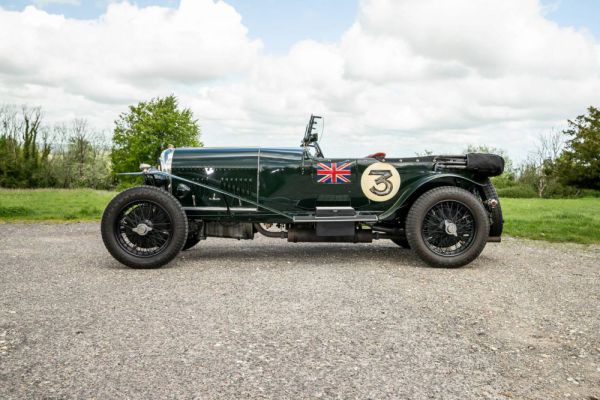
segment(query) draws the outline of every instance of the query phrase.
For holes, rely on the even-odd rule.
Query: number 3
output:
[[[399,191],[401,184],[400,175],[394,165],[381,162],[370,164],[363,172],[361,178],[361,189],[366,198],[374,202],[384,202],[393,198]]]
[[[387,170],[373,170],[368,174],[374,176],[379,176],[375,181],[375,185],[369,189],[372,193],[378,196],[385,196],[391,193],[394,188],[393,183],[389,180],[392,176],[391,171]],[[378,186],[383,185],[381,184],[385,185],[383,189],[379,189]]]

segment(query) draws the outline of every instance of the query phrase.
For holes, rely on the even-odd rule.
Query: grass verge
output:
[[[526,199],[500,198],[505,222],[504,232],[510,236],[557,242],[572,242],[588,244],[600,243],[600,198],[562,199]]]
[[[6,222],[21,221],[76,221],[99,220],[107,203],[115,196],[115,192],[86,189],[69,190],[63,189],[23,189],[0,189],[0,221]]]
[[[562,199],[525,199],[501,198],[505,222],[504,233],[511,236],[556,242],[600,243],[600,198]],[[21,221],[74,221],[99,220],[106,205],[117,192],[99,191],[87,189],[73,190],[48,189],[22,190],[0,189],[0,221],[6,222]]]

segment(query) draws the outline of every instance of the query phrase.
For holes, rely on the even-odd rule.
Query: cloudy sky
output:
[[[460,151],[470,144],[486,144],[506,149],[517,160],[525,157],[539,134],[564,127],[565,120],[584,112],[589,105],[600,106],[600,1],[594,0],[327,0],[180,0],[147,0],[132,2],[97,0],[0,0],[0,103],[41,105],[49,123],[84,117],[95,127],[109,132],[117,115],[136,101],[173,93],[179,97],[181,105],[192,109],[201,123],[204,142],[210,146],[236,145],[297,146],[310,113],[324,115],[327,124],[323,144],[326,156],[359,156],[380,150],[396,156],[411,155],[424,149],[447,153]]]

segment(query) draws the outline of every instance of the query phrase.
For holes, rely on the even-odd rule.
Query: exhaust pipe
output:
[[[306,229],[290,228],[287,236],[288,242],[292,242],[296,243],[303,242],[326,242],[349,243],[371,243],[373,239],[373,233],[369,230],[356,230],[353,236],[317,236],[315,230]]]

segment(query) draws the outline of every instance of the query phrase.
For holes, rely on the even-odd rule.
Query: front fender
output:
[[[462,182],[466,185],[473,185],[482,186],[485,184],[461,175],[450,173],[440,173],[427,176],[412,183],[405,187],[400,196],[390,208],[378,216],[379,220],[389,220],[393,219],[398,209],[406,205],[409,200],[417,193],[421,192],[425,188],[431,188],[448,184],[455,187],[457,181]]]

